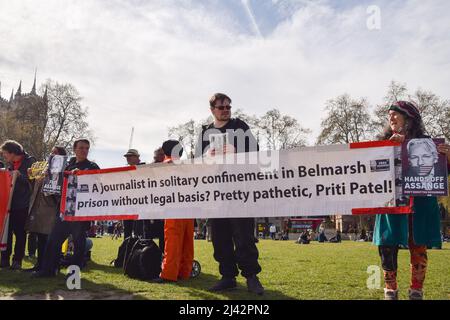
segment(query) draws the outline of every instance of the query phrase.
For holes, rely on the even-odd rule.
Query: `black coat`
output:
[[[11,210],[17,210],[24,209],[29,207],[30,198],[31,194],[31,186],[28,177],[28,170],[36,160],[32,157],[25,153],[24,158],[18,170],[20,173],[16,180],[15,186],[12,198],[11,206]],[[13,164],[8,164],[8,170],[13,172]]]
[[[87,159],[81,162],[76,162],[76,158],[74,157],[72,157],[69,161],[68,165],[66,166],[65,171],[71,171],[75,169],[84,170],[97,170],[100,168],[99,167],[96,163],[92,162]]]
[[[259,151],[259,146],[255,138],[251,132],[249,126],[243,121],[238,118],[231,118],[225,126],[221,128],[215,128],[214,123],[204,126],[202,126],[202,130],[198,139],[194,154],[196,158],[203,156],[207,150],[210,144],[210,134],[221,132],[222,133],[228,133],[228,142],[234,146],[237,152],[248,152]],[[235,132],[238,130],[242,130],[242,133],[246,132],[246,136],[237,134],[236,136],[230,135],[230,132]],[[239,137],[244,137],[244,141],[238,141]],[[245,150],[241,150],[243,146]]]

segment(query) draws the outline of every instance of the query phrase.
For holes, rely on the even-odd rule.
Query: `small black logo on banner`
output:
[[[76,191],[79,193],[89,193],[89,185],[85,184],[81,184],[78,190]]]
[[[390,160],[388,159],[381,159],[379,160],[374,160],[370,161],[370,164],[371,172],[390,171]]]

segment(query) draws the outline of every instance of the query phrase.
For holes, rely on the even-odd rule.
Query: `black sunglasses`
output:
[[[231,110],[232,106],[230,105],[226,106],[216,106],[214,107],[222,111],[225,110]]]

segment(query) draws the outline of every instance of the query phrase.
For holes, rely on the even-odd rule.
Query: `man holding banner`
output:
[[[248,152],[258,150],[258,146],[247,125],[239,119],[230,119],[231,99],[220,93],[211,98],[211,110],[216,119],[213,124],[204,127],[196,152],[197,157],[172,166],[132,166],[74,173],[69,176],[65,185],[61,212],[65,214],[65,221],[126,220],[141,219],[182,219],[211,218],[214,257],[219,263],[219,270],[223,278],[211,289],[217,291],[235,288],[239,268],[246,279],[249,291],[262,295],[264,290],[257,276],[261,269],[258,262],[258,252],[254,240],[254,217],[268,217],[376,214],[380,213],[391,214],[392,217],[379,217],[380,225],[378,237],[384,267],[389,267],[388,261],[390,252],[395,254],[398,233],[403,234],[404,226],[408,227],[407,214],[411,213],[411,206],[399,206],[397,185],[398,163],[400,146],[398,142],[382,141],[355,143],[344,145],[320,146],[270,152]],[[414,227],[434,235],[434,214],[427,214],[427,208],[418,210],[420,204],[415,202]],[[417,245],[424,246],[419,238],[414,237]],[[447,150],[448,146],[437,146],[441,153],[443,148]]]
[[[249,291],[260,295],[264,295],[264,289],[256,275],[262,271],[258,261],[258,250],[255,243],[254,233],[255,227],[254,218],[221,218],[219,219],[211,219],[211,229],[214,252],[214,257],[219,263],[219,268],[222,278],[216,285],[212,287],[210,291],[220,291],[236,288],[236,277],[239,273],[238,266],[247,281],[247,286]],[[231,118],[231,98],[224,94],[216,93],[210,99],[210,110],[214,118],[214,122],[203,128],[195,152],[196,157],[201,157],[206,153],[211,156],[219,155],[221,154],[258,151],[259,147],[247,124],[241,120]],[[236,134],[238,130],[241,134]]]
[[[86,244],[86,235],[90,222],[79,221],[75,222],[64,221],[58,218],[49,236],[45,250],[44,256],[41,269],[37,272],[33,273],[33,277],[39,278],[42,277],[54,277],[59,266],[59,259],[63,242],[71,235],[74,243],[73,265],[78,265],[81,269],[84,265],[84,255]],[[88,160],[88,156],[90,147],[90,142],[85,139],[81,139],[74,142],[73,149],[75,157],[70,160],[68,165],[64,171],[95,170],[99,169],[97,164]]]
[[[22,269],[21,268],[25,252],[26,239],[25,224],[28,214],[29,201],[31,193],[31,187],[28,178],[28,170],[36,160],[31,157],[24,151],[22,146],[16,141],[8,140],[1,147],[3,157],[7,162],[9,171],[17,172],[17,177],[12,197],[9,219],[7,246],[6,250],[1,252],[1,258],[0,267],[5,268],[10,266],[10,257],[12,253],[12,243],[13,233],[15,236],[14,256],[12,260],[11,269],[16,270]]]

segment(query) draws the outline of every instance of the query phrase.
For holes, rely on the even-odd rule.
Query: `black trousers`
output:
[[[38,268],[36,269],[40,269],[43,264],[43,262],[45,254],[45,250],[48,238],[48,235],[39,233],[37,233],[37,263],[35,266]]]
[[[397,266],[398,258],[398,253],[399,249],[398,246],[391,246],[381,245],[383,246],[378,246],[379,252],[379,254],[381,258],[382,266],[383,270],[388,271],[397,271],[398,265]]]
[[[159,247],[162,252],[164,252],[165,241],[164,236],[164,220],[142,220],[144,229],[144,238],[149,239],[158,239],[159,241]]]
[[[35,256],[38,248],[38,234],[33,232],[32,232],[28,234],[27,244],[28,256]]]
[[[9,261],[10,257],[12,253],[12,245],[13,233],[15,237],[15,241],[13,261],[21,262],[23,259],[25,254],[26,240],[26,235],[25,226],[26,220],[28,216],[28,208],[12,210],[11,209],[9,217],[8,233],[7,244],[7,249],[1,253],[1,261]]]
[[[125,220],[123,221],[124,227],[124,239],[128,238],[129,237],[133,234],[138,237],[144,235],[144,220]]]
[[[58,269],[61,255],[61,250],[63,242],[67,239],[70,234],[72,236],[74,247],[73,264],[83,268],[84,264],[84,254],[86,243],[86,233],[90,222],[73,222],[63,221],[58,217],[46,243],[44,256],[42,262],[41,271],[52,274]]]
[[[261,272],[261,267],[258,262],[259,253],[255,243],[254,231],[255,225],[253,218],[228,218],[226,219],[211,219],[211,225],[212,241],[214,249],[214,258],[219,264],[219,272],[224,277],[236,277],[239,273],[238,268],[240,269],[243,276],[248,278]]]

